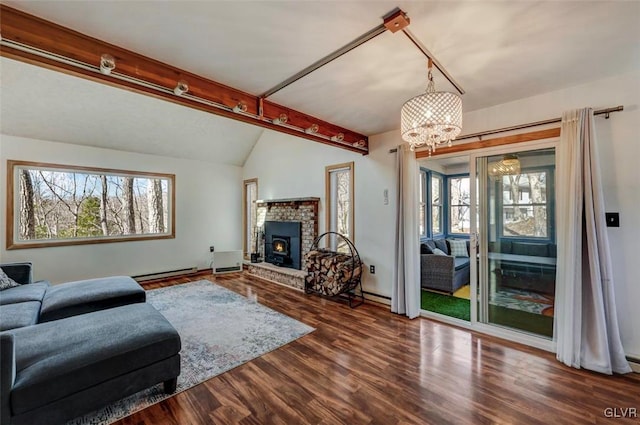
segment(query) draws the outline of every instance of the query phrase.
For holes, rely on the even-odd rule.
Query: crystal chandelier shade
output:
[[[429,82],[425,93],[412,98],[403,105],[401,113],[401,134],[403,139],[410,144],[411,150],[426,145],[430,153],[435,151],[437,146],[445,142],[449,144],[460,134],[462,127],[462,100],[457,94],[449,92],[436,92],[432,74],[429,67]]]
[[[493,162],[488,164],[488,172],[489,176],[494,177],[498,177],[512,175],[516,175],[520,174],[521,169],[520,162],[517,156],[512,154],[510,155],[504,155],[503,159],[499,161]]]

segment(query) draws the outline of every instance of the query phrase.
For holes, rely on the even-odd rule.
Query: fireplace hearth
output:
[[[286,267],[294,269],[301,269],[301,223],[298,221],[287,222],[281,221],[265,221],[265,261],[281,267]]]

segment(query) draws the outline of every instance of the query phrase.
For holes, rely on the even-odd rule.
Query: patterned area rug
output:
[[[313,331],[313,328],[208,281],[204,280],[170,287],[147,291],[147,301],[160,311],[178,331],[182,339],[181,368],[176,394],[282,346]],[[67,425],[106,425],[172,396],[164,394],[162,383],[85,416],[69,421]]]
[[[525,311],[530,313],[553,316],[554,297],[549,295],[503,287],[494,293],[490,294],[490,304],[517,310]]]

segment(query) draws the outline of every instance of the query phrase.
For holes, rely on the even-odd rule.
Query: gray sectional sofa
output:
[[[451,294],[463,286],[469,284],[470,280],[470,269],[469,248],[468,241],[465,241],[468,256],[464,257],[451,255],[451,251],[448,242],[442,238],[438,239],[429,239],[421,243],[420,250],[421,288],[445,292]],[[443,252],[444,255],[433,254],[436,248]]]
[[[51,285],[47,282],[32,282],[32,268],[30,263],[0,265],[6,274],[22,285],[0,291],[0,403],[0,425],[60,424],[151,386],[164,382],[165,393],[175,391],[180,368],[180,336],[167,320],[145,300],[145,291],[131,277],[121,276]]]
[[[504,254],[492,260],[491,269],[495,273],[497,288],[506,287],[537,292],[549,295],[553,295],[555,291],[555,284],[557,248],[555,243],[500,240],[496,242],[490,242],[489,252]]]

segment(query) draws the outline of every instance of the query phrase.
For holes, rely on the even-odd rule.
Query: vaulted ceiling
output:
[[[3,2],[9,6],[244,91],[258,95],[379,24],[383,16],[398,6],[411,17],[410,30],[436,57],[467,93],[462,97],[465,112],[640,69],[640,2],[546,2],[532,1],[506,2],[408,2],[364,1],[342,2],[319,1],[191,2],[106,1],[94,2],[60,1],[43,2]],[[399,128],[399,111],[405,100],[422,92],[426,83],[425,58],[403,34],[386,32],[270,97],[270,100],[364,134],[371,135]],[[124,113],[145,120],[153,120],[146,102],[160,102],[154,99],[132,99],[137,95],[66,76],[45,77],[52,71],[28,70],[45,85],[50,78],[57,87],[42,88],[41,95],[19,96],[26,83],[16,68],[27,67],[2,59],[2,132],[24,136],[22,126],[37,132],[27,112],[11,114],[13,110],[27,109],[38,98],[47,111],[66,108],[71,114],[50,114],[61,127],[66,116]],[[204,119],[204,113],[169,104],[161,111],[192,125],[181,126],[194,136],[182,135],[182,140],[195,140],[189,150],[196,152],[206,145],[203,134],[229,137],[217,150],[240,142],[241,147],[220,162],[242,163],[262,129],[216,117]],[[105,96],[116,96],[109,100],[125,111],[101,111],[95,105],[79,108],[68,105],[69,95],[84,103]],[[59,139],[86,139],[91,134],[81,134],[81,124],[68,125],[76,134],[60,135]],[[436,72],[436,89],[455,90]],[[164,151],[162,146],[141,142],[140,152],[150,149]],[[139,131],[133,123],[128,123],[127,131]],[[101,141],[94,143],[119,148]],[[168,125],[160,118],[157,125]]]

